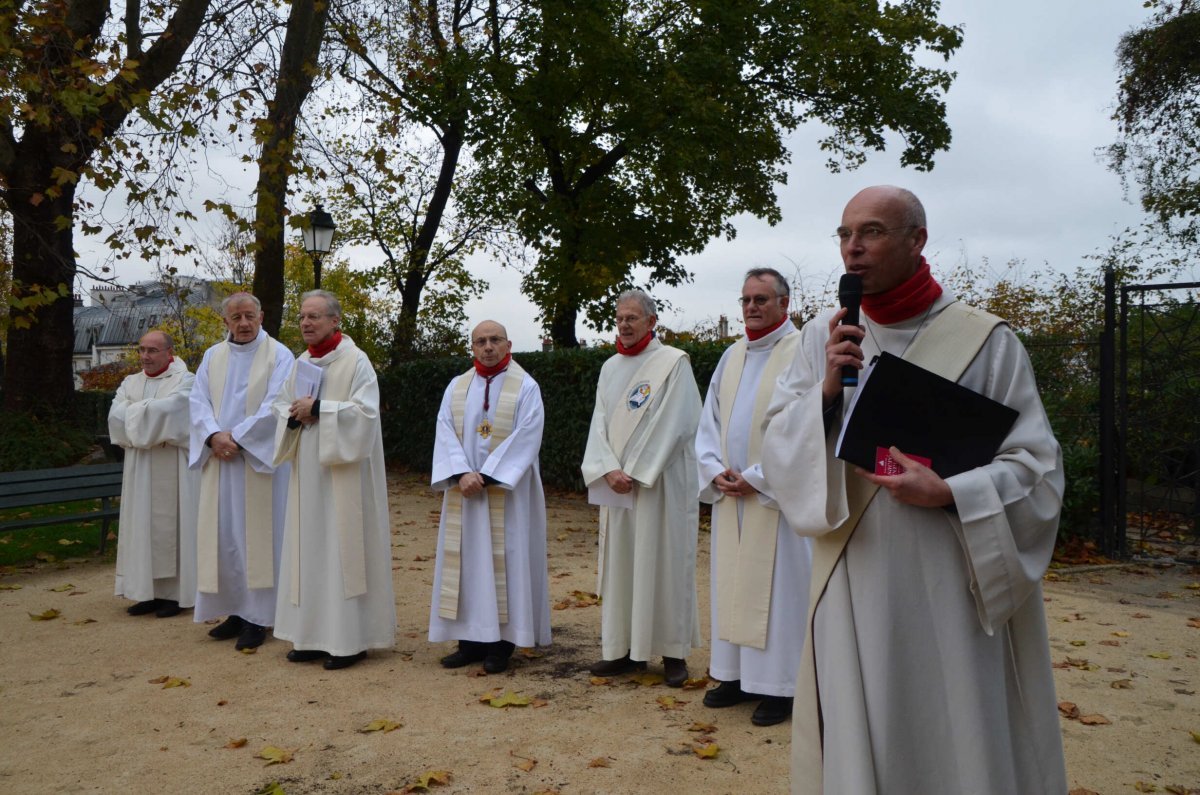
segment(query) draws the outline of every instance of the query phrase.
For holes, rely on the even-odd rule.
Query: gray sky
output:
[[[1110,118],[1116,95],[1115,48],[1119,36],[1149,16],[1140,0],[943,0],[940,20],[964,27],[964,44],[947,66],[958,73],[946,100],[953,138],[950,150],[939,155],[931,173],[899,168],[900,146],[872,155],[858,171],[829,174],[817,145],[822,130],[814,125],[799,129],[790,141],[792,160],[787,184],[778,188],[783,220],[775,228],[749,216],[736,218],[737,238],[713,241],[703,253],[682,260],[696,278],[684,287],[654,291],[672,307],[659,314],[661,322],[680,331],[728,314],[733,331],[741,328],[736,300],[746,268],[772,266],[789,276],[798,275],[810,292],[835,281],[842,270],[833,234],[845,202],[863,186],[885,183],[907,186],[921,197],[928,213],[930,238],[925,252],[936,273],[966,262],[981,270],[986,258],[991,273],[1000,273],[1009,260],[1022,260],[1024,274],[1046,269],[1070,272],[1085,262],[1084,256],[1107,248],[1110,236],[1143,220],[1140,210],[1124,198],[1118,178],[1101,163],[1096,150],[1115,141],[1116,129]],[[471,326],[486,318],[506,324],[517,352],[541,347],[535,307],[520,294],[519,274],[481,257],[473,264],[492,285],[486,297],[467,306]],[[223,157],[218,163],[228,181],[252,189],[255,173],[244,165]],[[125,262],[117,273],[123,282],[150,277],[152,267]],[[363,249],[342,252],[363,265],[379,255]],[[76,236],[83,260],[98,239]],[[580,324],[578,334],[583,339],[611,338],[611,331],[600,335]]]

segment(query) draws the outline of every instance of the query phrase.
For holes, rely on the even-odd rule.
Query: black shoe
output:
[[[323,664],[324,669],[329,670],[336,670],[348,668],[366,658],[367,654],[365,650],[354,655],[346,656],[330,656]]]
[[[688,671],[685,660],[678,658],[663,657],[664,671],[664,682],[667,686],[675,688],[682,687],[688,678]]]
[[[703,699],[704,706],[711,708],[722,708],[736,705],[754,699],[754,695],[747,693],[740,688],[740,680],[721,681],[717,687],[708,690]]]
[[[751,715],[751,723],[757,726],[769,726],[784,722],[792,716],[793,698],[788,697],[766,696]]]
[[[235,645],[235,649],[240,651],[244,649],[256,648],[262,645],[266,639],[266,628],[262,626],[248,622],[245,622],[242,630]]]
[[[230,615],[222,623],[211,629],[208,633],[210,637],[219,640],[225,640],[232,639],[240,635],[246,622],[241,617],[234,615]]]
[[[507,670],[509,661],[516,647],[513,643],[502,640],[488,644],[488,650],[483,662],[483,668],[486,673],[491,674],[501,673]]]
[[[601,660],[590,667],[589,672],[596,676],[613,676],[623,674],[628,672],[646,670],[646,661],[633,661],[628,653],[622,657],[614,660]]]
[[[182,611],[178,602],[173,600],[158,600],[159,606],[155,613],[156,617],[161,618],[169,618],[177,615]]]
[[[127,615],[135,616],[139,616],[148,614],[154,612],[160,608],[160,600],[156,599],[152,599],[146,601],[138,602],[126,608]]]
[[[286,657],[289,662],[298,663],[312,662],[326,658],[330,656],[328,652],[317,650],[303,650],[293,649],[287,653]]]
[[[488,644],[470,641],[459,641],[456,651],[442,658],[439,663],[444,667],[450,669],[460,668],[485,659],[488,654]]]

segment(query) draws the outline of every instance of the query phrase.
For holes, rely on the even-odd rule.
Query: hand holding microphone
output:
[[[863,290],[862,278],[859,274],[851,273],[842,274],[839,282],[838,295],[840,305],[847,310],[841,325],[858,326],[860,321],[859,312],[862,300]],[[858,368],[852,365],[843,365],[841,369],[841,383],[843,387],[858,385]],[[857,342],[861,343],[863,335],[857,333],[854,337]]]

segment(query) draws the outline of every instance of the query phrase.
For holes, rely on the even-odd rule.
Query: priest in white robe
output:
[[[259,300],[246,292],[232,294],[222,302],[222,314],[229,338],[205,351],[190,398],[191,417],[190,466],[200,472],[200,501],[197,530],[197,593],[194,620],[199,623],[223,616],[225,620],[208,632],[216,640],[236,639],[237,650],[259,647],[266,639],[266,628],[274,624],[276,576],[281,545],[288,473],[287,466],[276,469],[273,463],[276,419],[271,406],[292,369],[294,358],[285,346],[268,336],[261,328],[263,315]]]
[[[597,677],[644,669],[649,658],[662,656],[666,685],[681,688],[688,676],[686,658],[692,648],[702,646],[695,581],[698,522],[698,489],[696,480],[695,435],[702,403],[686,353],[661,343],[652,332],[658,320],[654,301],[641,290],[630,290],[618,297],[616,319],[618,353],[602,365],[582,470],[591,500],[600,505],[598,590],[602,599],[602,660],[590,668]]]
[[[299,663],[322,660],[325,670],[345,669],[365,659],[369,649],[388,649],[394,645],[396,615],[392,578],[390,521],[379,409],[380,399],[376,373],[367,355],[340,331],[341,309],[335,295],[321,289],[303,294],[299,328],[307,347],[275,403],[277,423],[275,463],[292,463],[285,534],[275,617],[274,635],[293,644],[287,660]]]
[[[798,333],[789,316],[789,284],[777,270],[757,267],[746,274],[740,299],[747,335],[725,351],[714,373],[704,403],[696,439],[701,501],[713,504],[711,543],[711,582],[712,646],[708,673],[721,684],[705,693],[704,706],[723,709],[752,699],[758,701],[750,722],[763,727],[777,724],[791,717],[796,676],[803,646],[811,568],[810,542],[791,531],[762,475],[763,421],[778,377],[794,358]]]
[[[477,324],[471,335],[473,368],[451,381],[445,391],[438,415],[431,480],[435,490],[444,492],[439,528],[429,632],[430,642],[457,641],[457,649],[440,660],[444,667],[457,668],[481,661],[487,674],[505,672],[515,647],[547,646],[551,641],[546,542],[546,514],[538,458],[545,422],[539,385],[513,360],[505,328],[492,320]]]
[[[196,518],[199,480],[188,467],[189,423],[188,401],[194,378],[182,360],[174,357],[173,341],[167,333],[155,329],[139,339],[138,352],[142,370],[125,378],[116,392],[107,418],[111,441],[125,450],[114,593],[136,601],[126,609],[130,615],[154,614],[160,618],[171,617],[194,605],[196,585]]]
[[[793,715],[792,786],[794,793],[932,795],[966,793],[1066,793],[1067,787],[1040,582],[1053,552],[1064,482],[1061,455],[1040,400],[1027,354],[1014,334],[999,319],[953,301],[934,280],[921,252],[927,238],[924,210],[911,192],[885,185],[861,191],[846,206],[838,232],[846,271],[862,276],[862,325],[839,325],[847,310],[826,311],[803,328],[798,356],[780,381],[771,408],[763,456],[764,477],[794,530],[813,537],[813,603]],[[849,390],[842,387],[841,367],[858,367],[887,350],[1021,412],[991,463],[944,479],[894,446],[879,475],[856,469],[832,456]]]

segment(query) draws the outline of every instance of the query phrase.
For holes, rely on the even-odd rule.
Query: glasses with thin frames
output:
[[[750,304],[760,307],[767,305],[771,301],[782,297],[777,295],[773,296],[757,295],[755,296],[741,296],[736,300],[740,306],[744,307]]]
[[[913,224],[895,227],[887,228],[876,226],[868,226],[855,231],[843,227],[836,230],[834,236],[843,244],[849,243],[857,233],[859,240],[865,243],[875,243],[894,232],[909,230],[916,228]]]

